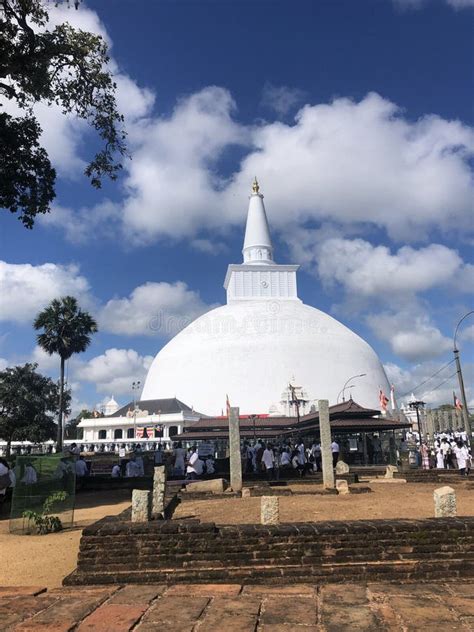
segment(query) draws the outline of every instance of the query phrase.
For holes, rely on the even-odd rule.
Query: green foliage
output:
[[[56,175],[46,152],[39,144],[41,130],[34,113],[34,106],[39,103],[59,105],[63,114],[71,114],[86,121],[97,133],[102,142],[102,147],[87,166],[85,172],[94,187],[100,187],[103,176],[115,179],[122,165],[116,158],[126,154],[123,118],[117,110],[115,94],[116,88],[110,68],[107,44],[101,36],[74,28],[66,22],[48,30],[48,2],[44,0],[0,0],[0,96],[21,109],[22,116],[13,117],[2,113],[0,123],[0,206],[18,214],[25,227],[31,228],[38,213],[48,212],[53,199]]]
[[[63,491],[52,493],[44,502],[41,513],[30,510],[23,511],[23,517],[34,523],[37,533],[41,535],[62,530],[62,522],[58,516],[52,516],[51,513],[54,505],[58,502],[63,502],[67,497],[67,493]]]
[[[59,385],[50,378],[42,375],[36,371],[38,365],[28,363],[22,366],[9,367],[0,372],[0,437],[7,442],[7,455],[12,440],[45,441],[54,437],[57,428],[53,418],[59,413],[60,392]],[[63,396],[63,412],[68,412],[70,403],[70,392],[66,391]]]
[[[59,299],[55,299],[43,310],[39,313],[34,322],[34,328],[38,330],[43,329],[42,333],[38,334],[37,339],[39,346],[50,355],[57,354],[64,360],[70,358],[73,354],[85,351],[91,340],[91,334],[97,332],[97,324],[90,314],[79,307],[76,299],[71,296],[66,296]]]
[[[91,335],[98,331],[97,323],[88,312],[84,311],[79,307],[76,299],[71,296],[66,296],[59,299],[54,299],[44,310],[39,313],[34,322],[34,329],[43,331],[37,337],[38,345],[50,355],[57,353],[60,357],[59,413],[57,443],[58,448],[62,449],[63,408],[62,401],[64,386],[64,378],[65,360],[69,359],[73,354],[85,351],[91,341]]]
[[[46,152],[39,144],[41,129],[37,121],[32,117],[14,118],[4,113],[0,113],[0,207],[10,209],[12,213],[21,212],[20,219],[26,227],[31,228],[36,214],[48,212],[50,201],[55,197],[54,187],[55,172],[51,165]]]
[[[70,439],[79,440],[83,440],[83,429],[77,427],[83,418],[87,418],[87,415],[92,416],[92,414],[87,411],[82,411],[75,419],[68,420],[65,424],[65,438]],[[84,417],[83,413],[88,413]]]

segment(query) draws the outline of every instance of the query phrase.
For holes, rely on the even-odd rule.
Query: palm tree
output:
[[[39,313],[34,322],[34,328],[38,330],[43,329],[42,333],[38,334],[37,339],[38,345],[50,355],[57,353],[60,357],[60,394],[57,436],[57,448],[59,452],[62,448],[63,432],[63,402],[65,361],[76,353],[84,352],[91,342],[91,334],[98,331],[97,323],[88,312],[81,310],[75,297],[66,296],[59,299],[54,299],[44,310]]]

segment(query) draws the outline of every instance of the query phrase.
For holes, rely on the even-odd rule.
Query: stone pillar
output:
[[[279,524],[279,498],[276,496],[261,496],[261,524],[266,525],[274,525]]]
[[[318,400],[319,420],[321,444],[323,478],[323,486],[326,488],[334,488],[335,484],[334,473],[332,461],[331,440],[331,433],[329,417],[329,404],[328,400]]]
[[[349,474],[350,470],[349,465],[345,462],[343,460],[339,460],[336,465],[335,471],[336,475],[340,475]]]
[[[350,493],[348,482],[345,480],[340,479],[336,479],[335,484],[336,485],[336,489],[340,495],[345,495]]]
[[[229,413],[229,439],[230,461],[230,484],[233,491],[241,491],[242,487],[242,465],[241,458],[240,437],[239,414],[239,407],[231,407]]]
[[[397,472],[398,472],[398,467],[393,465],[388,465],[387,467],[386,465],[386,469],[385,473],[384,478],[389,479],[393,479],[394,477],[394,473]]]
[[[166,474],[165,465],[154,466],[152,501],[152,507],[151,511],[153,519],[154,518],[164,517],[165,494],[166,482]]]
[[[132,513],[131,518],[132,522],[145,522],[149,521],[150,517],[150,492],[146,490],[135,490],[135,488],[132,492]]]
[[[454,489],[448,486],[444,486],[435,490],[433,496],[434,496],[435,512],[435,517],[455,517],[457,512],[456,503],[456,498]]]

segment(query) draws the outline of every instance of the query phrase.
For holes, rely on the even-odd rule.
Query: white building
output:
[[[272,245],[263,198],[256,180],[250,198],[243,250],[243,263],[229,266],[224,285],[227,292],[227,304],[204,314],[175,336],[156,356],[148,372],[142,395],[145,400],[177,397],[203,414],[218,415],[225,407],[226,397],[245,414],[274,413],[280,407],[281,394],[292,378],[303,389],[309,401],[326,398],[334,405],[345,384],[353,376],[365,375],[353,381],[351,396],[364,407],[379,408],[379,388],[388,393],[389,387],[383,367],[373,349],[360,337],[329,315],[303,303],[297,296],[297,265],[279,265],[274,262]]]
[[[137,402],[136,408],[132,402],[117,410],[110,416],[99,416],[82,419],[78,426],[83,432],[83,439],[76,443],[99,445],[104,444],[115,444],[140,443],[144,444],[156,442],[168,444],[171,437],[182,432],[185,426],[193,424],[200,419],[202,415],[195,412],[184,403],[175,398],[144,400]]]

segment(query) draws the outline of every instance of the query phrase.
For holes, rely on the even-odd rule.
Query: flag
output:
[[[143,438],[144,432],[144,428],[136,428],[136,438]]]
[[[387,397],[384,393],[382,389],[380,389],[379,392],[379,400],[381,409],[384,414],[387,410],[387,405],[389,401]]]
[[[147,437],[150,439],[154,437],[154,429],[152,426],[151,428],[147,428],[146,431]]]
[[[453,392],[454,408],[457,410],[462,410],[463,408],[463,406],[460,401],[457,397],[454,391]]]
[[[395,397],[395,389],[393,383],[391,386],[390,395],[390,399],[392,411],[396,411],[397,409],[397,405]]]
[[[226,395],[226,412],[228,417],[230,414],[230,410],[231,406],[230,405],[229,397],[230,396]]]

